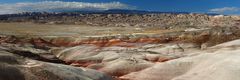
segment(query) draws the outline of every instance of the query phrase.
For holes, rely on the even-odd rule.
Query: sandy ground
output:
[[[24,23],[0,23],[0,34],[6,35],[10,35],[27,36],[66,36],[93,36],[110,35],[129,34],[152,34],[168,32],[178,31],[180,30],[163,30],[155,28],[148,28],[130,27],[104,27],[96,26],[78,25],[58,25],[42,24]]]

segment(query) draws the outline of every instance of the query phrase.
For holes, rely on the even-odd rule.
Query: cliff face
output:
[[[228,16],[218,15],[212,16],[204,14],[164,14],[166,13],[158,14],[89,14],[65,13],[54,14],[52,13],[42,13],[40,14],[30,14],[26,15],[26,14],[12,16],[10,15],[7,17],[0,17],[3,19],[0,19],[1,21],[14,22],[32,22],[36,23],[53,24],[73,24],[84,25],[105,26],[109,26],[126,27],[130,26],[141,27],[158,27],[163,29],[189,27],[198,27],[219,26],[234,26],[239,25],[239,23],[240,17],[236,16]]]

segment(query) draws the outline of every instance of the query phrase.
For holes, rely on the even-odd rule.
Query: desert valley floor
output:
[[[108,18],[101,18],[102,20],[98,20],[99,18],[91,18],[88,23],[94,23],[94,21],[100,21],[95,24],[87,24],[83,23],[79,24],[65,24],[35,23],[27,21],[19,22],[12,22],[2,21],[0,24],[0,80],[240,80],[240,29],[239,24],[240,18],[235,16],[217,16],[195,15],[167,15],[171,17],[163,19],[161,19],[154,21],[151,16],[145,21],[152,20],[153,23],[149,23],[149,27],[143,26],[143,23],[135,16],[137,18],[130,18],[130,23],[135,20],[134,25],[127,22],[124,23],[124,26],[106,25],[102,23],[111,24],[120,24],[122,19],[115,19],[120,21],[111,22]],[[162,29],[161,23],[168,27]],[[117,15],[112,15],[113,19]],[[110,21],[104,22],[105,19]],[[178,22],[179,19],[183,22]]]

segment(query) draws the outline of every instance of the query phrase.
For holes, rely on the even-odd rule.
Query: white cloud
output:
[[[70,10],[101,10],[118,9],[132,9],[135,7],[129,6],[129,5],[118,2],[100,3],[96,3],[78,2],[72,2],[54,1],[44,1],[42,2],[27,2],[23,3],[5,4],[0,4],[0,14],[8,14],[24,12],[32,12],[36,11],[38,12],[45,11],[49,12],[53,11]]]
[[[219,13],[223,13],[236,12],[240,11],[240,8],[234,7],[225,7],[221,8],[217,8],[208,10],[211,12]]]

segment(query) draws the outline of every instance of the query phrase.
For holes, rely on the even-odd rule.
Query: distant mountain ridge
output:
[[[101,10],[95,11],[97,10],[91,11],[78,11],[50,12],[27,12],[23,13],[15,14],[0,15],[0,22],[26,22],[42,24],[71,24],[80,25],[101,26],[107,26],[124,27],[128,26],[141,27],[159,27],[163,29],[167,29],[171,27],[184,27],[199,26],[203,27],[204,26],[234,26],[240,24],[240,17],[236,16],[227,16],[215,14],[194,13],[186,12],[156,12],[152,11],[130,10],[123,10],[115,9],[113,10],[107,10],[99,11]]]
[[[112,9],[108,10],[90,10],[74,11],[64,11],[48,12],[26,12],[14,14],[3,14],[1,15],[0,13],[0,21],[6,21],[6,20],[18,17],[23,19],[28,18],[40,16],[47,16],[45,15],[50,16],[79,16],[81,14],[109,14],[137,14],[141,15],[150,14],[191,14],[191,12],[168,12],[152,11],[136,10],[119,9]],[[220,14],[210,13],[200,13],[203,14],[211,16],[219,15]],[[194,13],[197,14],[201,14],[199,13]]]
[[[190,12],[166,12],[154,11],[150,11],[138,10],[134,10],[120,9],[110,9],[110,10],[96,11],[83,11],[81,12],[80,10],[80,13],[98,13],[113,14],[159,14],[164,13],[179,14],[190,14]]]
[[[40,14],[44,13],[53,14],[62,14],[60,13],[64,14],[66,13],[79,14],[164,14],[162,13],[171,14],[190,14],[193,12],[168,12],[152,11],[139,10],[135,10],[119,9],[110,9],[108,10],[90,10],[74,11],[64,11],[48,12],[28,12],[18,13],[18,15],[31,14]],[[218,15],[220,14],[212,13],[203,13],[201,14],[214,15]],[[17,15],[15,14],[2,14],[5,15]]]

